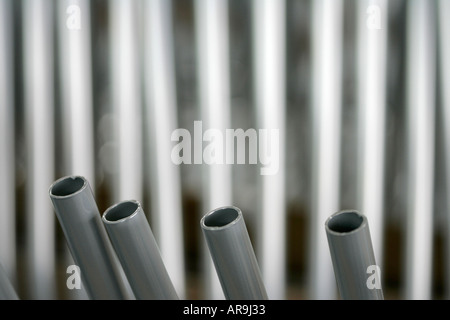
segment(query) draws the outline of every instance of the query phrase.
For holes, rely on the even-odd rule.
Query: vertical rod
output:
[[[196,30],[198,65],[199,91],[199,100],[202,120],[204,130],[210,129],[219,130],[224,137],[225,129],[230,128],[230,107],[228,28],[228,0],[195,0],[195,6]],[[218,207],[230,204],[232,200],[231,183],[231,167],[225,164],[225,159],[222,159],[222,164],[216,163],[204,165],[206,191],[203,196],[203,213]],[[206,295],[211,299],[223,299],[223,293],[211,260],[205,247],[204,253],[206,262],[205,271]]]
[[[440,89],[441,91],[442,125],[444,136],[445,155],[446,183],[447,190],[450,190],[450,21],[446,13],[450,12],[450,1],[446,0],[440,0],[438,3],[438,9],[439,15],[438,19],[439,23],[439,46],[440,50],[439,55],[440,59],[439,63],[440,69]],[[446,228],[443,229],[447,235],[446,250],[445,248],[446,258],[446,293],[447,297],[450,297],[450,229],[450,198],[448,196],[446,220]]]
[[[286,218],[285,197],[285,167],[284,163],[285,151],[285,21],[285,1],[263,0],[253,0],[253,25],[254,45],[253,54],[254,64],[255,98],[257,125],[260,129],[267,130],[270,135],[277,129],[279,136],[277,150],[271,150],[272,154],[277,153],[278,161],[278,170],[271,172],[261,173],[262,192],[261,225],[259,232],[259,238],[261,257],[261,268],[269,299],[283,299],[285,295],[285,278],[286,242],[285,222]]]
[[[310,299],[332,299],[336,297],[336,285],[333,273],[332,263],[327,245],[326,235],[323,231],[323,224],[331,213],[339,211],[339,187],[341,128],[341,88],[342,26],[342,15],[343,3],[339,0],[319,0],[313,2],[312,25],[312,103],[313,125],[312,191],[313,195],[311,213],[311,236],[309,245],[310,253],[309,263],[311,284]]]
[[[370,223],[373,245],[377,262],[382,266],[383,250],[383,227],[384,153],[385,126],[386,70],[387,24],[388,15],[387,10],[387,2],[383,0],[367,0],[358,2],[357,18],[358,24],[357,30],[358,34],[357,43],[358,50],[357,81],[359,87],[357,95],[358,103],[358,137],[359,141],[358,152],[358,162],[359,166],[357,196],[359,202],[358,209],[365,214]]]
[[[66,0],[58,2],[58,19],[59,25],[57,29],[59,36],[59,46],[62,100],[61,104],[63,128],[63,158],[64,164],[63,171],[65,175],[83,175],[90,183],[95,194],[95,191],[93,115],[92,86],[90,15],[90,9],[88,0]],[[70,295],[74,298],[87,298],[83,288],[79,290],[72,290]],[[67,249],[64,264],[69,265],[73,264],[73,259]]]
[[[163,259],[167,266],[167,270],[181,299],[185,294],[185,273],[183,254],[181,186],[179,167],[171,162],[171,134],[177,127],[176,92],[173,47],[172,20],[171,15],[172,1],[163,0],[145,1],[146,22],[145,33],[146,39],[145,43],[146,47],[145,54],[146,59],[145,69],[146,91],[148,95],[146,106],[149,110],[148,115],[147,127],[149,131],[151,156],[155,161],[151,166],[152,170],[151,175],[151,192],[154,191],[152,214],[154,234],[158,241]]]
[[[423,0],[407,1],[407,119],[408,129],[407,133],[408,141],[408,205],[406,253],[405,276],[405,299],[431,299],[431,293],[433,213],[434,160],[435,108],[435,61],[434,20],[432,2]]]
[[[90,29],[90,9],[88,0],[65,0],[58,1],[59,35],[59,49],[61,60],[62,112],[62,119],[64,123],[64,152],[67,156],[65,163],[65,171],[67,175],[77,174],[82,175],[91,182],[91,186],[95,191],[94,160],[94,150],[92,88]]]
[[[0,225],[0,261],[4,268],[6,275],[10,278],[12,283],[16,283],[16,248],[15,239],[16,235],[15,230],[16,215],[15,200],[15,177],[14,120],[14,80],[13,67],[14,63],[13,46],[13,29],[12,18],[14,14],[11,0],[0,0],[0,105],[0,177],[2,177],[0,181],[0,218],[2,222]]]
[[[118,150],[117,162],[117,179],[114,185],[114,196],[115,202],[127,199],[135,199],[142,202],[142,130],[140,78],[138,66],[137,31],[137,13],[135,1],[121,0],[111,0],[110,6],[111,72],[111,91],[115,122],[116,146]]]
[[[55,297],[55,256],[54,219],[51,204],[48,200],[47,191],[54,178],[54,117],[53,66],[53,23],[52,15],[53,9],[52,2],[44,0],[23,1],[23,34],[24,70],[25,119],[27,154],[26,209],[27,258],[28,276],[27,281],[30,296],[34,299],[51,299]]]

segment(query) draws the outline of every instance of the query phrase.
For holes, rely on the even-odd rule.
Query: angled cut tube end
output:
[[[332,215],[325,221],[325,227],[336,280],[341,298],[347,300],[380,300],[384,299],[381,287],[380,273],[380,269],[376,262],[369,229],[368,220],[365,216],[354,210],[343,210]]]
[[[102,215],[102,219],[118,257],[132,289],[137,299],[158,300],[177,300],[179,299],[161,256],[160,251],[144,212],[140,203],[134,200],[127,200],[118,203],[108,208]]]
[[[233,300],[266,300],[268,298],[259,267],[256,258],[247,230],[241,210],[233,206],[224,206],[211,211],[202,217],[200,221],[201,228],[209,250],[226,299]]]
[[[82,280],[90,299],[113,300],[118,300],[127,298],[126,288],[120,275],[120,269],[106,231],[101,221],[101,217],[91,188],[88,180],[81,176],[65,176],[55,181],[49,188],[49,195],[62,230],[75,263],[79,266]]]

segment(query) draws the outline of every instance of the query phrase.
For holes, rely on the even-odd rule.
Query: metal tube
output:
[[[412,0],[407,2],[407,82],[406,86],[407,94],[406,102],[407,108],[407,144],[408,148],[407,161],[408,174],[406,239],[405,284],[405,299],[431,299],[432,276],[434,196],[435,128],[435,65],[436,61],[435,56],[434,3],[426,0]]]
[[[149,166],[151,181],[152,212],[151,216],[154,234],[158,241],[162,256],[167,266],[167,270],[181,299],[185,294],[185,274],[183,252],[183,238],[180,169],[171,160],[171,142],[168,138],[177,127],[176,92],[173,50],[173,41],[171,12],[172,2],[165,0],[144,1],[146,16],[145,66],[146,90],[148,96],[146,105],[148,109],[147,127],[149,131],[152,158],[156,162]]]
[[[0,105],[0,208],[0,218],[2,223],[0,225],[0,261],[2,261],[6,274],[14,284],[16,281],[16,246],[15,239],[16,235],[15,228],[15,214],[16,210],[15,201],[15,158],[14,141],[15,137],[14,132],[14,78],[13,67],[14,63],[13,46],[13,9],[11,0],[0,0]]]
[[[17,300],[19,299],[17,294],[5,270],[1,264],[0,267],[0,300]]]
[[[23,79],[24,83],[24,109],[25,119],[24,123],[26,144],[26,165],[27,169],[26,198],[27,277],[30,299],[53,299],[56,293],[55,272],[55,241],[54,218],[51,205],[47,197],[47,189],[54,179],[54,87],[53,44],[53,2],[45,0],[36,0],[22,2],[23,14],[23,35],[24,71]]]
[[[358,1],[357,12],[358,26],[357,30],[358,34],[358,63],[357,67],[358,73],[358,134],[359,144],[358,148],[359,158],[358,185],[357,192],[358,210],[364,212],[372,227],[372,239],[375,253],[378,263],[382,266],[383,250],[383,218],[384,166],[385,127],[386,91],[386,61],[388,6],[385,0],[374,1],[370,0]]]
[[[59,33],[59,49],[61,60],[60,64],[62,95],[62,102],[61,106],[62,112],[64,147],[64,170],[66,176],[76,174],[84,176],[90,183],[91,187],[95,193],[94,158],[94,148],[92,90],[92,82],[90,32],[90,13],[89,0],[64,0],[58,1]]]
[[[447,14],[450,10],[450,1],[446,0],[439,0],[438,5],[438,11],[439,15],[438,19],[439,23],[439,46],[440,50],[439,54],[440,60],[439,62],[440,70],[441,106],[442,114],[441,120],[443,132],[445,151],[444,155],[445,159],[446,181],[447,195],[450,189],[450,19],[448,19]],[[447,197],[446,227],[444,228],[444,232],[447,236],[445,254],[446,252],[446,292],[447,298],[450,298],[450,215],[450,197]]]
[[[102,219],[110,238],[114,248],[122,265],[131,287],[137,299],[157,299],[172,300],[179,299],[160,254],[158,246],[143,210],[139,202],[133,201],[124,201],[114,205],[107,209],[104,213]]]
[[[226,299],[233,300],[260,300],[268,298],[256,258],[247,230],[241,210],[233,206],[228,206],[215,209],[203,216],[200,222],[202,230]]]
[[[139,2],[124,0],[110,0],[110,24],[111,45],[110,49],[111,59],[111,87],[112,101],[115,123],[115,141],[118,153],[117,160],[116,182],[114,186],[113,198],[118,202],[124,199],[135,199],[142,201],[143,178],[142,169],[142,120],[140,78],[138,66],[139,57],[138,52],[138,33],[136,27],[138,23],[136,6]]]
[[[325,228],[336,280],[341,298],[345,300],[380,300],[384,299],[380,281],[380,270],[377,266],[373,250],[368,221],[367,218],[356,211],[341,211],[334,214],[327,219],[325,223]]]
[[[68,176],[59,179],[52,184],[49,191],[50,198],[52,202],[58,219],[75,262],[79,267],[82,281],[90,298],[105,300],[123,299],[127,298],[125,288],[121,279],[118,261],[105,229],[89,183],[83,176]]]
[[[286,234],[285,173],[285,132],[286,128],[285,119],[285,49],[285,0],[254,0],[252,9],[253,23],[254,51],[253,49],[255,92],[255,108],[258,127],[272,134],[278,132],[278,145],[270,152],[278,158],[276,171],[274,163],[269,163],[268,168],[261,168],[261,224],[259,230],[259,240],[261,251],[261,268],[269,296],[274,299],[283,299],[285,295],[286,267]]]
[[[219,130],[224,137],[226,128],[230,128],[230,100],[229,77],[228,18],[228,0],[195,0],[195,7],[197,50],[198,59],[199,99],[201,118],[204,130],[209,129]],[[232,192],[231,185],[232,177],[231,166],[225,164],[225,159],[220,163],[203,164],[205,187],[203,202],[203,212],[207,212],[220,206],[229,205],[232,201]],[[206,294],[209,299],[223,299],[222,290],[205,247],[204,253],[205,259],[205,276]],[[194,164],[198,156],[194,154]],[[204,152],[200,150],[200,158]]]
[[[341,134],[341,85],[342,29],[342,16],[343,4],[341,0],[319,0],[312,2],[313,13],[312,22],[312,101],[313,129],[312,133],[313,137],[312,178],[312,194],[310,238],[309,249],[310,295],[312,299],[333,299],[336,295],[336,285],[333,275],[333,269],[326,242],[326,237],[323,231],[323,223],[331,213],[339,210],[340,158]]]

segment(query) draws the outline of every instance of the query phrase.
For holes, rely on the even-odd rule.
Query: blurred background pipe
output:
[[[108,208],[103,214],[102,219],[111,241],[126,274],[134,294],[137,299],[147,299],[170,300],[179,299],[165,266],[157,244],[140,203],[136,201],[123,201]]]
[[[285,26],[286,6],[284,0],[252,0],[253,34],[253,78],[255,82],[254,91],[256,122],[258,129],[266,129],[270,138],[273,130],[277,130],[279,135],[275,150],[261,150],[261,139],[265,138],[260,134],[259,152],[261,161],[261,152],[267,152],[278,159],[278,167],[276,172],[270,172],[271,168],[261,168],[260,186],[261,208],[260,206],[261,217],[258,232],[261,256],[261,268],[270,299],[284,299],[286,292],[285,282],[286,278],[286,230],[285,175],[285,134],[286,129],[285,118],[285,67]],[[275,167],[275,161],[273,157],[268,165]],[[268,174],[262,174],[265,169]]]
[[[185,279],[184,272],[185,266],[183,254],[183,228],[180,168],[171,161],[171,152],[172,144],[169,138],[178,125],[173,46],[172,13],[172,2],[165,0],[144,0],[145,21],[145,84],[147,96],[146,106],[147,110],[146,140],[150,147],[149,161],[155,161],[149,164],[150,170],[150,185],[154,186],[150,191],[152,210],[151,218],[154,234],[158,241],[163,259],[166,263],[167,270],[181,299],[185,296]]]
[[[404,298],[409,299],[430,299],[432,287],[433,228],[434,204],[434,175],[435,153],[435,68],[436,58],[434,21],[436,21],[433,3],[425,0],[413,0],[407,2],[407,44],[408,48],[407,65],[407,137],[408,155],[407,159],[408,177],[408,213],[406,227],[406,245],[404,271],[405,277]]]
[[[16,218],[15,189],[16,185],[15,180],[15,151],[14,94],[14,84],[15,76],[13,71],[14,61],[13,30],[13,9],[11,0],[0,0],[0,106],[0,210],[0,218],[2,222],[0,224],[0,259],[7,275],[12,283],[16,284]]]
[[[342,19],[343,3],[339,0],[321,0],[312,2],[312,102],[311,106],[312,120],[312,194],[309,253],[308,261],[310,276],[310,295],[312,299],[333,299],[337,296],[332,264],[326,242],[326,236],[323,232],[323,222],[327,219],[331,212],[338,212],[340,204],[340,176],[341,114],[341,86],[342,76],[341,72],[342,42]]]
[[[54,217],[47,193],[48,187],[54,179],[54,139],[54,102],[53,25],[54,21],[53,16],[54,9],[51,2],[46,0],[37,0],[22,2],[23,16],[23,32],[24,66],[23,73],[24,89],[25,135],[27,152],[26,157],[26,170],[27,174],[26,191],[26,205],[27,269],[27,282],[30,289],[28,298],[37,299],[52,299],[56,298],[55,265],[55,240]]]
[[[383,300],[384,298],[381,286],[380,271],[379,267],[376,262],[367,218],[356,211],[340,211],[330,216],[325,223],[325,229],[337,284],[341,298],[345,300]]]
[[[200,222],[202,232],[204,236],[226,299],[231,300],[264,300],[268,298],[253,248],[250,240],[242,213],[240,209],[232,206],[216,208],[203,216]]]
[[[204,131],[211,129],[218,130],[225,136],[225,129],[231,128],[230,123],[230,91],[229,86],[228,0],[195,0],[194,4],[195,20],[195,29],[197,52],[197,75],[199,84],[198,93],[200,112],[200,117]],[[232,203],[232,183],[231,166],[225,164],[224,157],[221,163],[203,164],[204,186],[202,212],[208,212],[214,208]],[[206,297],[212,299],[223,299],[223,294],[214,268],[205,248],[204,249],[204,269],[206,289],[205,287]],[[203,157],[203,149],[194,150],[194,163],[197,163],[198,157]],[[200,163],[206,160],[200,158]]]

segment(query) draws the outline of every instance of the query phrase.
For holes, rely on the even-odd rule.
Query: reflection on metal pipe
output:
[[[16,277],[16,273],[15,214],[15,163],[14,107],[14,77],[12,68],[14,63],[13,47],[12,0],[0,0],[0,105],[0,208],[0,257],[7,276],[15,283]]]
[[[51,204],[48,200],[47,189],[54,179],[54,108],[53,47],[53,3],[45,0],[22,2],[23,14],[24,90],[24,98],[27,164],[26,201],[27,269],[27,283],[30,289],[31,299],[53,299],[55,295],[55,249],[54,216],[52,212]]]
[[[343,3],[339,0],[319,0],[313,2],[312,33],[312,98],[313,132],[312,185],[311,234],[309,246],[310,253],[309,262],[309,269],[311,282],[310,293],[312,299],[334,299],[336,288],[332,264],[327,246],[326,236],[323,231],[323,223],[331,213],[339,210],[339,188],[341,125],[341,90],[342,22],[342,15]]]
[[[136,201],[123,201],[108,208],[103,215],[102,219],[110,238],[116,253],[117,253],[134,294],[137,299],[169,299],[173,300],[178,298],[170,278],[160,254],[159,249],[141,205]]]
[[[345,300],[384,300],[383,293],[381,286],[380,275],[380,270],[376,262],[367,218],[355,211],[341,211],[330,216],[325,223],[325,229],[337,284],[341,298]]]
[[[116,146],[118,150],[116,180],[114,194],[117,203],[123,199],[136,199],[142,202],[142,189],[143,185],[142,178],[142,126],[140,79],[138,69],[137,32],[137,12],[136,8],[137,2],[125,0],[110,0],[110,4],[111,82],[112,104],[116,123],[114,132],[116,136]]]
[[[434,121],[435,111],[435,37],[433,2],[422,0],[413,0],[407,2],[407,97],[408,155],[407,153],[408,169],[408,203],[406,233],[407,233],[405,271],[405,299],[431,299],[431,291],[432,257],[433,246],[432,241],[433,225],[434,165],[435,125]]]
[[[172,162],[170,157],[172,145],[168,138],[177,127],[176,95],[175,80],[171,10],[172,6],[171,1],[163,0],[144,1],[146,16],[145,67],[146,89],[148,96],[148,119],[146,127],[149,129],[151,157],[155,162],[150,166],[152,181],[150,190],[155,192],[152,198],[152,216],[154,234],[158,241],[162,256],[167,266],[167,270],[180,297],[184,297],[185,287],[184,263],[183,254],[181,186],[179,167]]]
[[[127,298],[125,287],[120,276],[119,265],[103,223],[89,183],[83,176],[70,176],[59,179],[52,184],[49,191],[49,195],[53,205],[60,224],[75,262],[79,266],[82,280],[90,299],[113,300]]]
[[[59,28],[58,26],[59,44],[62,100],[61,107],[61,119],[63,123],[62,129],[63,141],[63,172],[67,175],[80,174],[91,182],[91,188],[95,194],[94,155],[93,115],[92,94],[92,82],[90,34],[90,9],[88,0],[66,0],[57,2],[58,8]],[[70,295],[76,299],[86,299],[86,294],[83,289],[77,290],[71,290]],[[73,264],[73,260],[68,250],[65,251],[67,265]]]
[[[242,213],[240,209],[232,206],[216,208],[203,216],[200,222],[202,231],[211,255],[226,299],[233,300],[259,300],[268,299],[266,291],[252,245],[247,230]]]
[[[440,60],[439,62],[440,70],[441,110],[442,118],[441,118],[444,137],[445,154],[446,186],[447,190],[450,190],[450,20],[448,17],[448,12],[450,12],[450,1],[446,0],[439,0],[438,5],[438,10],[439,15],[438,19],[439,23],[439,46],[440,50],[439,54]],[[447,236],[445,253],[446,251],[446,294],[449,299],[450,297],[450,268],[450,197],[447,197],[446,229],[445,227],[444,232]]]
[[[383,202],[384,182],[385,108],[386,60],[388,8],[386,0],[373,1],[372,0],[359,1],[357,13],[358,25],[357,29],[358,35],[358,99],[359,113],[358,126],[359,150],[358,192],[359,210],[365,214],[371,225],[373,246],[378,263],[382,266],[383,250]]]
[[[219,130],[224,133],[226,128],[230,128],[230,100],[229,77],[228,18],[228,1],[220,0],[195,0],[195,6],[199,88],[199,99],[203,128]],[[222,164],[214,164],[204,165],[205,185],[203,212],[207,212],[221,206],[228,205],[232,202],[231,181],[231,166],[224,164],[226,160],[222,159]],[[213,266],[205,248],[204,252],[205,262],[205,272],[206,296],[211,299],[223,299],[223,294]]]
[[[283,299],[285,295],[285,279],[286,242],[285,222],[286,218],[285,197],[285,70],[285,1],[259,0],[253,0],[253,25],[254,47],[253,55],[254,63],[255,99],[257,124],[259,128],[267,130],[278,130],[279,136],[278,152],[279,162],[278,171],[261,176],[262,182],[261,226],[258,239],[261,244],[261,268],[270,299]]]
[[[83,176],[91,183],[91,187],[95,192],[94,180],[94,149],[92,91],[92,80],[90,38],[90,9],[88,0],[65,0],[58,1],[59,33],[59,43],[62,95],[62,114],[63,128],[65,163],[64,170],[67,175],[78,174]]]
[[[17,300],[19,299],[17,294],[5,270],[1,264],[0,267],[0,300]]]

